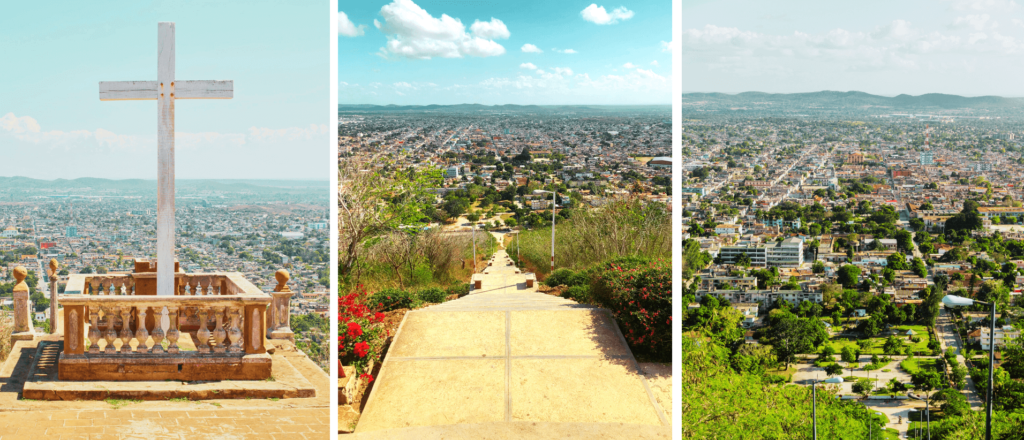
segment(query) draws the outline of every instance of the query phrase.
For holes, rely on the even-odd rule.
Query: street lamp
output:
[[[476,222],[472,222],[472,226],[471,239],[473,247],[473,258],[472,265],[473,263],[472,271],[475,275],[476,259],[476,245],[475,236]]]
[[[817,440],[816,406],[816,384],[820,382],[824,383],[839,384],[844,382],[844,378],[836,376],[838,377],[829,378],[824,380],[818,380],[816,379],[812,381],[812,413],[813,435],[813,439]]]
[[[918,400],[924,400],[926,403],[926,412],[925,410],[926,418],[926,422],[928,435],[928,439],[931,440],[930,431],[930,407],[929,403],[930,395],[925,393],[925,398],[923,399],[912,394],[913,393],[908,393],[908,397]]]
[[[554,271],[555,242],[555,220],[556,192],[552,191],[540,190],[540,192],[545,193],[552,193],[552,224],[551,253],[550,272],[553,273]]]
[[[946,295],[941,300],[943,304],[950,307],[961,306],[969,306],[974,304],[991,305],[990,320],[990,342],[989,346],[990,352],[988,389],[986,395],[986,440],[992,440],[992,422],[993,410],[992,401],[994,389],[994,353],[995,349],[994,344],[995,323],[996,301],[989,303],[975,300],[954,295]]]

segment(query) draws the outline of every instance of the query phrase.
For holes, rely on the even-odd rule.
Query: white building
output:
[[[994,338],[994,342],[995,346],[1001,349],[1005,347],[1006,343],[1010,340],[1021,337],[1021,332],[1013,327],[1008,325],[1000,328],[996,328]],[[983,350],[986,351],[990,350],[989,346],[991,330],[989,326],[981,326],[980,331],[979,341]]]
[[[723,246],[718,253],[723,263],[733,263],[743,254],[747,254],[751,262],[751,266],[758,267],[799,267],[803,262],[803,240],[796,238],[790,238],[781,242],[761,243],[752,240],[748,241],[742,241],[732,246]]]

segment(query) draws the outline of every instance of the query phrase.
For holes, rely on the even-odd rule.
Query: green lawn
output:
[[[905,346],[912,346],[915,352],[928,352],[928,338],[927,327],[920,325],[902,325],[897,327],[898,333],[898,337],[903,341]],[[873,354],[884,355],[883,346],[888,336],[881,336],[867,339],[872,344],[861,351],[861,355],[871,355]],[[837,337],[830,340],[827,344],[832,346],[837,354],[841,354],[843,348],[848,345],[858,349],[858,341],[840,337]],[[916,333],[914,337],[919,337],[920,341],[916,343],[912,343],[905,334],[908,330],[912,330]],[[818,348],[817,352],[820,353],[824,345]]]

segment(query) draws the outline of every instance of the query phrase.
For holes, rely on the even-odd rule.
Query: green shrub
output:
[[[368,305],[376,311],[388,311],[405,308],[413,308],[420,303],[415,296],[410,292],[395,288],[388,288],[372,294],[369,298]]]
[[[569,285],[569,279],[576,274],[572,270],[564,268],[560,268],[551,273],[544,281],[545,284],[552,287],[562,285]]]
[[[418,291],[416,296],[423,302],[434,303],[441,303],[445,301],[449,295],[445,290],[438,287],[430,287]]]
[[[669,362],[672,355],[671,310],[672,302],[671,287],[672,283],[671,262],[660,259],[654,260],[637,257],[624,257],[607,261],[594,269],[594,280],[590,293],[594,302],[611,310],[614,314],[625,337],[634,353],[649,357],[655,361]]]
[[[591,298],[589,285],[574,285],[565,290],[562,294],[562,297],[581,303],[585,303],[590,302]]]
[[[460,284],[448,287],[447,292],[448,295],[459,295],[460,297],[468,294],[471,289],[471,285],[467,283],[462,283],[464,284]]]

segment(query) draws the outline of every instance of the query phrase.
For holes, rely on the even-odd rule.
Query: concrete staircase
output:
[[[660,406],[609,311],[540,292],[526,285],[532,274],[525,274],[513,265],[504,250],[498,250],[482,273],[473,276],[481,286],[459,299],[407,313],[387,353],[356,428],[355,438],[666,438],[671,438],[671,421]]]

